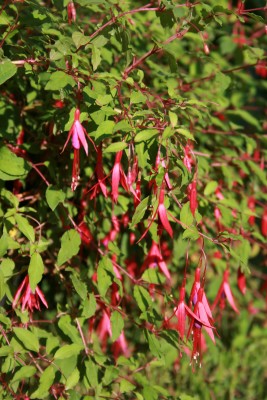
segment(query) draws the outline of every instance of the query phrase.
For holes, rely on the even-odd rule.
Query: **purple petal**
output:
[[[78,133],[76,127],[76,125],[75,125],[73,130],[72,139],[72,144],[75,150],[76,149],[80,149],[80,143]]]
[[[87,156],[88,156],[88,146],[85,135],[85,131],[80,122],[76,120],[75,125],[76,126],[79,139],[84,149]]]

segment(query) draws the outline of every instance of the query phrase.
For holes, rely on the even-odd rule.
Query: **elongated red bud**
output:
[[[266,237],[267,237],[267,207],[265,207],[264,212],[262,217],[261,226],[262,235]]]

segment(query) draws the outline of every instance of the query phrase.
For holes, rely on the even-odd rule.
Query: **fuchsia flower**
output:
[[[244,273],[242,272],[240,267],[239,267],[237,276],[237,280],[239,289],[244,296],[246,292],[246,277]]]
[[[143,264],[141,268],[142,271],[148,267],[151,268],[155,268],[157,265],[161,271],[166,277],[169,281],[171,278],[170,273],[160,251],[159,246],[154,240],[151,247]]]
[[[111,325],[109,312],[107,310],[103,310],[102,317],[96,329],[99,340],[101,344],[102,350],[105,351],[107,346],[107,338],[112,336]]]
[[[124,331],[122,331],[122,332],[117,340],[113,343],[112,347],[112,351],[115,359],[116,359],[120,356],[119,355],[123,354],[126,358],[130,356],[130,351],[128,348],[128,344],[126,340]]]
[[[173,237],[173,231],[167,216],[167,212],[166,208],[164,204],[165,188],[165,182],[163,181],[160,189],[159,198],[159,203],[145,231],[142,235],[138,241],[139,242],[144,238],[148,231],[151,225],[155,219],[158,214],[159,225],[163,225],[162,226],[171,237]]]
[[[72,139],[72,145],[74,149],[79,150],[81,146],[82,145],[85,151],[86,155],[88,155],[88,146],[85,135],[87,135],[85,128],[82,125],[80,121],[80,110],[77,108],[75,111],[74,117],[74,121],[69,132],[68,136],[63,148],[62,152],[64,151],[71,137]]]
[[[68,22],[70,25],[71,23],[76,21],[76,11],[75,6],[73,1],[70,1],[67,6]]]
[[[183,163],[189,172],[191,173],[192,167],[194,163],[191,152],[192,152],[191,146],[188,144],[187,144],[184,149],[184,154]]]
[[[164,183],[163,183],[160,190],[159,201],[158,209],[158,213],[159,219],[161,223],[164,228],[168,233],[172,238],[173,236],[173,231],[167,216],[167,212],[164,203],[164,198],[165,194],[164,187],[165,186]]]
[[[26,309],[30,311],[31,313],[35,309],[40,310],[40,299],[43,304],[44,304],[47,309],[48,305],[46,301],[43,293],[39,288],[38,286],[36,287],[35,292],[32,292],[29,282],[29,276],[27,275],[19,287],[15,295],[14,299],[12,303],[12,307],[15,308],[19,302],[20,304],[21,302],[22,306],[21,308],[23,312]]]
[[[197,363],[199,358],[201,359],[202,330],[203,325],[204,328],[215,345],[215,339],[213,331],[214,327],[212,325],[214,320],[208,314],[206,308],[204,304],[204,288],[200,287],[197,293],[197,299],[194,308],[194,314],[197,315],[198,319],[192,319],[191,323],[188,330],[187,339],[191,333],[193,336],[193,347],[191,357],[191,363],[193,362]]]
[[[97,159],[96,170],[96,174],[98,181],[98,183],[104,196],[107,197],[107,189],[104,181],[105,181],[104,171],[103,167],[102,152],[102,148],[100,144],[97,149]]]
[[[254,214],[255,212],[255,198],[252,196],[251,195],[248,199],[248,206],[249,210],[253,212]],[[248,220],[249,223],[252,227],[255,223],[255,216],[253,215],[251,215]]]
[[[193,182],[189,184],[188,189],[188,194],[190,205],[190,209],[193,215],[194,216],[195,216],[195,212],[198,206],[197,199],[197,191],[196,180],[193,181]]]
[[[115,161],[112,172],[112,196],[113,200],[117,203],[118,197],[118,193],[119,183],[121,182],[122,185],[127,192],[128,190],[127,180],[121,165],[121,159],[123,154],[122,150],[117,153],[116,152]]]
[[[109,243],[114,241],[117,235],[120,231],[120,224],[118,219],[114,214],[111,219],[112,221],[112,225],[113,225],[110,231],[105,237],[102,241],[103,245],[107,248]]]
[[[198,297],[198,292],[201,286],[200,281],[200,275],[201,271],[200,268],[196,268],[195,273],[195,278],[191,291],[189,301],[189,305],[192,309],[192,305],[197,303],[196,302]],[[204,306],[206,313],[207,314],[209,319],[213,322],[213,319],[211,311],[205,292],[203,292],[202,296],[202,300],[201,300]]]
[[[167,169],[165,161],[161,159],[161,156],[160,149],[159,147],[158,152],[156,157],[154,171],[157,172],[161,163],[161,165],[165,170],[164,176],[164,180],[169,190],[173,189],[172,188],[168,173],[168,169]],[[158,188],[155,178],[153,178],[150,182],[149,184],[154,188],[154,192],[156,192]]]
[[[73,191],[77,188],[79,177],[79,151],[82,144],[84,149],[87,156],[88,156],[88,146],[85,135],[87,135],[85,128],[82,125],[80,121],[80,110],[77,108],[75,111],[74,120],[63,148],[62,152],[64,151],[71,137],[72,140],[72,145],[74,149],[74,156],[72,172],[72,181],[71,188]]]
[[[229,282],[229,271],[228,269],[224,271],[223,280],[221,284],[216,297],[213,304],[212,305],[211,309],[214,310],[214,309],[218,303],[220,303],[220,308],[224,310],[225,304],[225,298],[227,299],[229,303],[233,310],[237,313],[239,313],[239,311],[236,306],[234,300],[230,287]]]
[[[262,235],[266,237],[267,237],[267,207],[265,207],[264,210],[261,222],[261,227]]]

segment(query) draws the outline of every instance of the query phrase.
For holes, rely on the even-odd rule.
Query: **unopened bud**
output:
[[[206,42],[205,44],[204,42],[204,53],[207,55],[209,55],[210,52],[209,47]]]

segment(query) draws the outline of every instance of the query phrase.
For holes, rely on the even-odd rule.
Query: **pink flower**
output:
[[[230,287],[229,282],[229,271],[228,269],[224,271],[223,280],[218,291],[217,295],[211,308],[213,310],[220,301],[220,305],[221,309],[224,309],[225,305],[225,298],[227,299],[229,303],[233,310],[237,313],[239,313],[239,311],[236,306],[234,300]]]
[[[27,275],[19,287],[15,295],[14,299],[12,303],[12,307],[15,308],[19,302],[20,303],[22,304],[22,310],[23,312],[26,308],[27,309],[31,312],[35,309],[40,310],[40,299],[43,304],[44,304],[47,309],[48,305],[46,301],[43,293],[39,288],[38,286],[36,287],[35,292],[32,292],[29,282],[29,276]]]
[[[118,197],[118,192],[119,184],[121,181],[122,186],[128,191],[127,179],[121,165],[121,160],[123,152],[122,150],[117,153],[116,152],[115,161],[112,172],[112,196],[113,200],[117,203]]]
[[[191,154],[192,150],[189,144],[187,144],[184,149],[184,155],[183,162],[188,171],[191,173],[192,168],[194,161]]]
[[[191,291],[189,301],[189,305],[192,309],[192,304],[196,304],[198,297],[198,293],[201,286],[200,281],[200,268],[196,268],[195,273],[195,278]],[[213,321],[211,310],[207,299],[206,296],[205,292],[203,290],[202,300],[201,300],[204,306],[206,314],[207,314],[210,321]]]
[[[71,23],[76,21],[76,11],[75,6],[73,1],[70,1],[67,6],[68,19],[68,23],[71,24]]]
[[[188,194],[190,205],[190,209],[193,215],[194,216],[195,216],[195,212],[198,206],[197,199],[197,189],[196,180],[193,181],[193,182],[189,184],[188,189]]]
[[[162,184],[160,191],[159,200],[158,213],[159,219],[161,223],[164,228],[168,233],[172,238],[173,236],[173,231],[167,216],[167,212],[165,207],[164,204],[164,184]]]
[[[85,130],[81,124],[79,119],[80,117],[80,111],[77,107],[74,117],[74,121],[69,132],[68,136],[63,148],[62,152],[64,151],[71,137],[72,140],[72,145],[74,149],[74,155],[72,171],[72,181],[71,188],[73,191],[77,188],[79,177],[79,151],[82,144],[84,149],[87,156],[88,156],[88,146],[85,135],[87,134]]]
[[[237,280],[239,289],[244,296],[246,292],[246,277],[244,273],[242,272],[240,266],[238,270]]]
[[[82,145],[85,151],[86,155],[88,155],[88,146],[85,135],[86,135],[86,131],[84,127],[81,124],[79,118],[80,120],[80,111],[78,108],[75,110],[74,121],[69,132],[68,136],[63,148],[62,152],[64,151],[71,137],[72,139],[72,145],[74,149],[79,150],[81,146]]]
[[[153,268],[156,266],[160,267],[159,268],[169,281],[171,278],[170,273],[160,251],[159,246],[155,241],[154,242],[153,240],[152,245],[144,262],[141,268],[141,269],[145,269],[148,265],[149,268]]]
[[[112,347],[112,351],[115,359],[117,359],[122,353],[127,359],[130,355],[130,351],[128,348],[128,344],[126,340],[124,331],[122,331],[122,332],[117,340],[113,343]]]

